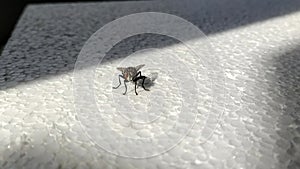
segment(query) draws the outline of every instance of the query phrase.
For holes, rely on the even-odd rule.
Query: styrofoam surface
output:
[[[207,114],[212,115],[213,110],[224,108],[224,112],[221,117],[216,113],[215,119],[204,124],[208,130],[213,130],[214,134],[204,141],[193,129],[184,140],[170,151],[151,158],[141,159],[123,158],[100,149],[86,137],[79,124],[74,105],[72,70],[78,52],[87,38],[102,25],[115,17],[136,11],[146,11],[152,8],[158,10],[152,2],[122,3],[125,9],[120,9],[112,3],[39,5],[29,6],[25,11],[1,57],[0,102],[1,135],[0,140],[0,168],[165,168],[299,168],[300,155],[299,90],[299,43],[300,13],[296,12],[272,18],[209,35],[207,39],[190,39],[200,43],[207,41],[214,47],[213,53],[218,55],[226,77],[225,89],[226,99],[217,106],[210,109],[203,107],[198,108],[201,113],[198,123],[203,124]],[[121,135],[133,137],[149,137],[165,130],[177,116],[174,112],[174,118],[169,116],[163,117],[170,121],[150,128],[129,122],[113,113],[118,109],[117,102],[103,101],[111,92],[110,87],[111,83],[116,84],[115,74],[109,74],[109,70],[114,70],[121,61],[129,46],[142,46],[139,42],[147,39],[151,43],[151,36],[130,38],[125,44],[120,44],[113,55],[96,68],[98,73],[95,77],[97,104],[112,128]],[[179,102],[174,83],[160,71],[156,86],[151,87],[150,93],[139,89],[140,95],[136,98],[133,91],[128,89],[128,96],[134,108],[142,112],[145,105],[151,98],[149,94],[157,92],[172,100],[164,104],[165,109],[176,109],[172,104]],[[127,62],[134,65],[140,62],[151,63],[160,58],[155,49],[146,52],[136,53]],[[184,47],[180,44],[167,42],[159,50],[160,55],[169,50],[173,54],[184,55]],[[209,92],[209,80],[203,79],[200,90],[203,97]],[[99,10],[105,7],[117,10],[106,16]],[[115,99],[121,98],[124,87],[113,91]],[[186,62],[198,69],[198,60],[190,60],[187,57]],[[107,140],[107,145],[117,145],[118,140]],[[157,37],[155,41],[165,41],[165,37]],[[161,140],[157,146],[163,145],[165,140]],[[145,116],[133,116],[141,120]],[[142,151],[132,147],[131,151]],[[150,73],[145,66],[145,74]],[[111,136],[98,136],[105,139]],[[152,104],[159,104],[158,99]],[[129,53],[138,50],[133,48]],[[102,16],[102,20],[94,16]],[[182,5],[182,11],[186,6]],[[127,85],[132,89],[133,85]]]

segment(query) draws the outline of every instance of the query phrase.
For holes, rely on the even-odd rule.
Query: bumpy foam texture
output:
[[[269,0],[262,2],[258,0],[248,1],[235,1],[227,0],[221,1],[192,1],[188,3],[177,1],[160,3],[155,1],[151,2],[76,3],[70,4],[28,5],[19,21],[0,58],[0,137],[0,168],[132,168],[279,168],[300,168],[300,162],[300,85],[300,33],[300,13],[297,12],[300,2],[296,1],[283,2],[278,0]],[[84,136],[76,117],[72,87],[72,72],[78,53],[90,35],[106,23],[129,13],[154,11],[171,13],[185,18],[201,28],[207,35],[210,42],[218,55],[226,77],[225,89],[226,97],[221,105],[225,105],[224,112],[221,117],[216,115],[215,119],[206,123],[207,129],[215,132],[204,143],[193,129],[180,144],[168,152],[152,158],[142,159],[133,159],[119,157],[97,148],[94,143]],[[150,47],[155,47],[180,54],[184,52],[176,40],[159,35],[138,35],[117,44],[107,55],[96,79],[100,81],[102,77],[106,77],[105,68],[114,69],[120,59],[136,51]],[[118,116],[109,116],[115,130],[127,136],[147,137],[159,129],[149,132],[138,125],[134,125]],[[116,105],[98,100],[107,115],[115,111]],[[205,93],[209,91],[209,79],[203,79],[201,93],[205,99]],[[208,110],[208,107],[199,107],[199,112],[206,112],[221,108],[217,106]],[[156,87],[163,88],[158,74]],[[115,145],[119,140],[107,140],[107,144]],[[179,100],[173,99],[165,107],[170,107]],[[124,90],[113,91],[116,95]],[[201,43],[206,40],[194,38]],[[160,140],[162,145],[169,140]],[[199,124],[204,116],[200,115]],[[133,147],[131,151],[140,151]],[[211,125],[218,122],[217,127]],[[108,97],[104,93],[102,98]]]

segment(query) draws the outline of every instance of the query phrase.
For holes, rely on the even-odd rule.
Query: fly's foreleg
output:
[[[125,80],[124,79],[125,92],[123,94],[124,96],[127,92],[127,87],[126,82],[129,82]]]
[[[126,79],[121,75],[119,75],[119,85],[115,87],[113,87],[113,89],[117,89],[121,84],[121,79],[120,78]]]

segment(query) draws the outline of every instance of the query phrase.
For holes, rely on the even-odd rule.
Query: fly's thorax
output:
[[[133,67],[129,67],[125,69],[123,73],[124,78],[129,81],[132,81],[132,79],[137,73],[136,69]]]

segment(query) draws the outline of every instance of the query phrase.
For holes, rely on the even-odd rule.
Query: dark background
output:
[[[93,0],[82,0],[78,1],[70,0],[2,0],[4,1],[0,1],[0,26],[1,24],[0,31],[0,52],[10,36],[10,35],[13,30],[15,24],[17,23],[18,19],[22,13],[23,9],[25,8],[27,4],[48,3],[54,3],[75,2],[93,2]],[[126,1],[124,0],[112,0],[115,1]],[[113,1],[111,0],[103,0],[106,1]]]

